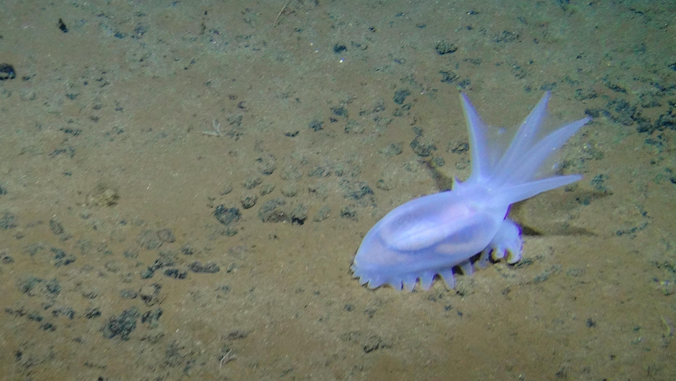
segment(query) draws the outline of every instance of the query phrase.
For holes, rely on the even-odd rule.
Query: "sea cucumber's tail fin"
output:
[[[540,139],[542,125],[547,116],[547,108],[551,93],[547,91],[522,124],[506,149],[499,146],[500,136],[489,136],[489,130],[483,122],[465,94],[460,95],[468,126],[472,159],[472,173],[468,181],[488,183],[491,188],[499,188],[501,193],[508,188],[513,196],[508,198],[521,200],[542,192],[579,180],[582,176],[552,176],[558,166],[547,167],[552,157],[580,128],[592,119],[588,117],[562,126]]]
[[[501,188],[498,196],[500,204],[512,204],[529,198],[543,192],[564,186],[582,179],[582,175],[575,175],[555,176],[525,183]]]
[[[495,163],[493,159],[490,155],[492,151],[489,146],[488,133],[488,128],[483,122],[475,109],[472,105],[466,94],[461,93],[461,100],[468,128],[472,170],[470,178],[466,181],[477,182],[490,178],[491,173],[491,169]]]
[[[495,173],[495,177],[491,180],[498,184],[505,186],[522,184],[536,179],[536,175],[555,153],[583,126],[592,119],[587,117],[560,127],[545,137],[529,147],[524,147],[528,150],[523,151],[518,159],[513,161],[508,165],[502,166],[502,159],[499,166],[501,170]],[[553,173],[557,167],[555,164],[552,168],[544,168],[548,174]],[[519,139],[518,136],[515,141]]]
[[[551,96],[550,92],[545,92],[542,98],[529,114],[517,131],[507,149],[496,164],[492,172],[493,180],[511,169],[519,166],[523,161],[525,152],[532,147],[539,129],[547,116],[547,108],[549,100]]]
[[[542,121],[546,116],[546,108],[551,94],[547,91],[537,105],[524,121],[517,132],[512,142],[506,150],[498,145],[498,143],[489,137],[489,129],[481,119],[466,94],[461,94],[461,99],[467,123],[470,141],[472,165],[472,174],[470,178],[475,181],[491,179],[505,168],[516,162],[519,162],[521,154],[533,144],[533,140]]]

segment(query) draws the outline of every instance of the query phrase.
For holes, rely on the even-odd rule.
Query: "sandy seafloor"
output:
[[[676,380],[676,235],[676,27],[674,2],[668,1],[120,1],[5,1],[0,4],[0,62],[13,66],[16,77],[0,81],[0,372],[2,380]],[[524,259],[514,267],[498,261],[470,276],[458,275],[454,291],[437,280],[430,291],[398,292],[388,287],[370,291],[352,278],[349,266],[364,234],[385,213],[409,199],[441,190],[433,170],[463,179],[470,175],[468,141],[458,93],[466,92],[488,124],[517,126],[546,90],[552,90],[551,115],[556,123],[594,117],[561,151],[562,173],[584,173],[582,182],[540,195],[513,207],[512,216],[525,230]]]

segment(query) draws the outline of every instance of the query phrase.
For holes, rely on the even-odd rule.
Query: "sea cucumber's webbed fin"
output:
[[[523,160],[524,153],[534,146],[537,133],[547,114],[547,108],[550,97],[550,92],[546,92],[541,99],[524,121],[513,138],[508,148],[499,160],[499,162],[493,172],[494,175],[499,176],[505,172],[509,171],[513,168],[518,167]]]
[[[490,154],[490,148],[488,142],[488,129],[469,100],[466,94],[461,94],[461,99],[467,123],[471,156],[472,170],[471,175],[468,181],[478,181],[488,179],[491,174],[491,169],[494,163],[491,163]]]

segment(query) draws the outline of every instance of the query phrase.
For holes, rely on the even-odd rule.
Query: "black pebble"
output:
[[[129,340],[129,335],[136,329],[136,322],[140,315],[139,311],[136,307],[132,307],[129,309],[124,311],[119,315],[111,317],[107,323],[101,329],[105,338],[111,339],[117,336],[124,340],[124,341]]]
[[[340,216],[343,218],[352,219],[356,219],[357,215],[357,211],[349,207],[343,207],[340,212]]]
[[[443,55],[453,53],[457,51],[458,49],[456,45],[450,42],[446,41],[442,41],[437,43],[435,47],[436,52],[440,55]]]
[[[157,309],[150,311],[145,312],[142,316],[141,319],[142,323],[146,323],[146,324],[150,325],[151,328],[156,328],[159,324],[159,320],[163,313],[162,309],[161,308],[157,308]]]
[[[47,322],[40,325],[40,328],[46,331],[55,331],[56,329],[56,327],[52,324]]]
[[[239,220],[241,216],[239,209],[235,208],[227,208],[223,205],[219,205],[214,211],[214,215],[219,222],[226,226],[230,224]]]
[[[428,157],[432,155],[432,151],[436,151],[437,147],[433,144],[426,144],[422,143],[416,138],[409,144],[412,149],[418,156],[423,157]]]
[[[62,249],[54,248],[49,249],[54,253],[54,263],[55,267],[66,266],[72,263],[76,260],[76,257],[72,254],[68,254],[64,251]]]
[[[59,283],[57,279],[54,279],[47,281],[45,285],[45,291],[50,292],[48,293],[54,295],[59,295],[61,291],[61,288]]]
[[[61,18],[59,18],[58,23],[59,29],[64,33],[68,33],[68,29],[67,27]]]
[[[186,244],[181,248],[181,252],[185,255],[193,255],[194,253],[194,249],[190,246]]]
[[[400,105],[403,104],[407,96],[411,94],[409,90],[405,89],[401,90],[397,90],[394,95],[393,99],[395,103]]]
[[[202,262],[196,261],[189,265],[189,270],[190,270],[196,273],[216,273],[220,271],[220,266],[215,263],[211,262],[208,262],[205,264],[200,263]]]
[[[185,279],[187,276],[187,272],[183,270],[173,269],[167,269],[164,271],[164,275],[175,279]]]
[[[90,319],[101,316],[101,313],[99,309],[97,308],[89,308],[91,309],[87,309],[85,313],[85,317],[88,319]]]
[[[15,70],[13,66],[5,63],[0,63],[0,81],[11,79],[15,79],[16,78],[16,74]]]
[[[12,213],[5,211],[0,215],[0,229],[5,230],[16,228],[17,224],[17,218]]]
[[[334,53],[338,54],[343,52],[347,50],[347,47],[343,44],[335,44],[333,49]]]
[[[64,229],[61,223],[54,219],[49,220],[49,226],[52,233],[56,235],[60,235],[64,233]]]
[[[332,111],[334,115],[348,118],[348,113],[347,109],[341,106],[342,107],[331,107],[331,111]]]
[[[313,120],[309,125],[308,127],[316,132],[322,130],[323,128],[323,122],[318,120]]]

